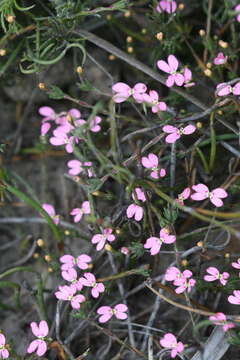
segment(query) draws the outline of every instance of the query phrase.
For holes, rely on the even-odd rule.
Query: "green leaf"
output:
[[[59,87],[52,85],[51,85],[49,90],[47,92],[48,96],[52,99],[63,99],[65,95],[65,94]]]

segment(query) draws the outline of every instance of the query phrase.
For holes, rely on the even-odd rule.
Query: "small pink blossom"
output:
[[[5,336],[1,333],[0,334],[0,358],[5,359],[7,359],[9,356],[9,352],[6,346],[6,340]]]
[[[125,247],[122,247],[120,251],[121,251],[121,253],[127,256],[127,254],[128,256],[130,252],[129,248]]]
[[[150,251],[151,255],[155,255],[159,253],[160,250],[163,243],[168,244],[174,243],[176,240],[176,236],[172,235],[169,235],[169,233],[167,229],[164,228],[160,230],[160,236],[159,238],[155,237],[151,237],[147,239],[146,243],[144,244],[144,248],[149,249],[150,249]]]
[[[74,268],[70,268],[70,269],[62,271],[61,276],[62,274],[63,279],[71,283],[70,287],[71,287],[77,290],[77,291],[81,291],[83,287],[83,286],[81,282],[79,278],[79,280],[77,280],[77,272]]]
[[[150,90],[149,93],[150,94],[145,93],[143,94],[143,98],[144,102],[148,103],[152,108],[152,112],[155,113],[159,112],[160,111],[165,111],[167,110],[167,106],[165,102],[161,101],[159,101],[159,97],[158,93],[154,90]]]
[[[92,177],[93,175],[92,168],[91,170],[92,162],[83,162],[83,163],[78,160],[69,160],[67,164],[70,169],[69,168],[68,174],[71,175],[75,176],[83,172],[83,171],[85,167],[88,175],[88,177]]]
[[[179,129],[173,126],[167,125],[163,127],[163,131],[166,133],[170,134],[165,139],[166,142],[172,144],[170,143],[174,143],[183,135],[187,135],[191,134],[195,132],[196,128],[194,125],[188,125],[185,127],[180,127]]]
[[[43,116],[41,128],[41,134],[42,136],[46,135],[50,128],[51,128],[51,123],[50,125],[49,121],[56,121],[57,117],[57,115],[54,110],[51,107],[45,106],[41,107],[40,107],[38,111],[41,116]]]
[[[90,130],[93,132],[97,132],[101,131],[101,126],[99,125],[102,121],[102,118],[98,116],[94,116],[96,117],[91,121],[90,126]]]
[[[240,82],[237,82],[233,87],[230,85],[226,83],[221,83],[217,85],[216,92],[217,96],[224,96],[232,94],[236,95],[240,95]]]
[[[102,316],[100,316],[99,321],[100,323],[104,323],[110,320],[113,315],[118,319],[123,320],[127,319],[127,315],[126,312],[128,311],[128,307],[124,304],[118,304],[113,308],[112,308],[109,306],[103,306],[99,308],[98,307],[97,313]]]
[[[61,257],[60,258],[60,262],[62,263],[61,268],[63,270],[68,270],[75,267],[76,266],[82,270],[86,270],[88,267],[88,262],[89,264],[92,260],[93,259],[89,256],[85,254],[82,254],[75,258],[71,255],[66,254]]]
[[[73,216],[74,216],[74,221],[75,223],[79,222],[84,214],[88,214],[87,215],[91,213],[90,205],[89,201],[84,201],[82,204],[81,208],[74,208],[71,212],[70,214]]]
[[[237,17],[236,18],[239,23],[240,21],[240,4],[238,4],[234,9],[234,11],[238,12],[237,13]]]
[[[168,281],[173,281],[177,280],[181,278],[187,279],[191,277],[192,276],[192,272],[189,270],[187,270],[187,269],[182,272],[176,267],[171,267],[167,269],[165,275],[165,280]]]
[[[190,197],[191,189],[188,187],[184,189],[182,193],[178,195],[178,199],[175,200],[179,203],[179,204],[184,205],[184,200],[188,199]]]
[[[216,57],[215,57],[213,61],[215,65],[221,65],[226,63],[228,58],[228,56],[223,56],[225,55],[221,52],[219,53],[218,53]]]
[[[54,136],[49,139],[50,143],[54,146],[58,146],[65,145],[65,148],[68,153],[72,153],[74,149],[74,144],[76,144],[80,141],[79,140],[76,136],[68,136],[68,133],[71,129],[71,127],[69,131],[69,126],[65,125],[67,126],[60,126],[52,132]]]
[[[42,207],[48,214],[52,219],[55,224],[58,225],[60,221],[60,219],[59,215],[56,215],[55,208],[54,209],[53,205],[47,203],[43,203],[45,204],[42,204]]]
[[[133,200],[138,200],[144,202],[146,201],[146,198],[144,192],[141,188],[137,187],[136,189],[135,187],[135,192],[132,193],[132,196]],[[135,195],[136,193],[136,197]]]
[[[205,281],[210,282],[217,280],[219,280],[222,285],[226,285],[228,280],[227,280],[230,276],[230,274],[226,272],[224,272],[221,274],[217,268],[213,267],[210,267],[206,269],[207,273],[211,275],[205,275],[204,278]]]
[[[101,293],[105,291],[105,287],[103,283],[99,283],[97,282],[95,277],[93,273],[87,272],[89,273],[84,273],[84,277],[81,277],[79,280],[83,286],[92,287],[91,293],[94,298],[98,298],[100,294]]]
[[[177,5],[176,1],[172,0],[161,0],[158,5],[156,9],[159,13],[163,12],[167,12],[169,14],[175,13],[177,8]]]
[[[114,93],[113,100],[114,102],[119,103],[126,101],[130,96],[132,96],[136,102],[141,103],[143,100],[143,95],[147,90],[147,89],[146,85],[142,83],[138,83],[132,88],[128,85],[124,83],[120,82],[118,82],[112,86],[112,89]]]
[[[66,301],[70,301],[71,305],[73,309],[80,309],[80,304],[84,302],[86,299],[84,298],[86,297],[81,294],[76,295],[77,289],[74,287],[73,287],[65,285],[63,286],[59,286],[59,288],[57,292],[55,292],[55,296],[60,300]]]
[[[140,206],[136,204],[130,204],[127,209],[127,217],[130,218],[135,217],[133,218],[137,221],[141,221],[142,217],[143,219],[144,212],[143,208]]]
[[[168,58],[168,63],[162,60],[159,60],[157,63],[158,68],[163,71],[169,74],[167,81],[166,79],[166,84],[168,87],[172,87],[174,84],[174,82],[177,86],[181,86],[183,85],[185,80],[183,75],[179,72],[177,72],[177,71],[179,64],[177,58],[173,55],[169,55]]]
[[[209,191],[209,189],[206,185],[202,184],[200,184],[192,186],[192,189],[196,192],[191,195],[191,199],[198,201],[204,200],[208,198],[209,198],[212,203],[217,207],[219,207],[223,206],[223,201],[220,199],[225,198],[228,196],[228,195],[226,191],[222,188],[217,188],[211,191]]]
[[[150,176],[155,179],[159,179],[159,177],[163,177],[166,176],[166,170],[163,168],[159,168],[159,163],[158,158],[155,154],[151,153],[146,157],[142,157],[141,161],[143,166],[148,169],[151,169],[151,173]]]
[[[113,242],[115,239],[115,235],[112,234],[113,230],[110,228],[106,228],[103,230],[103,234],[97,234],[92,237],[91,241],[93,244],[97,244],[96,250],[98,251],[102,250],[105,245],[106,241]]]
[[[45,340],[45,338],[48,334],[49,330],[48,325],[46,321],[42,320],[41,322],[40,320],[39,327],[36,322],[33,322],[29,325],[31,325],[32,332],[37,338],[37,339],[31,342],[27,350],[28,353],[31,353],[36,352],[38,356],[42,356],[46,353],[47,349],[47,344]]]
[[[237,262],[233,262],[232,264],[232,268],[233,267],[237,269],[240,269],[240,257],[239,259],[238,257]]]
[[[230,295],[228,298],[229,303],[237,305],[240,305],[240,290],[234,290],[233,293],[233,295]]]
[[[213,322],[216,326],[217,325],[223,326],[223,331],[226,332],[230,329],[235,327],[235,324],[227,321],[226,317],[224,313],[219,312],[214,315],[209,317],[209,320]]]
[[[184,350],[184,346],[182,342],[177,342],[177,340],[175,336],[171,333],[168,333],[164,335],[164,336],[160,341],[160,345],[165,348],[172,349],[171,352],[171,357],[174,358],[180,353]]]

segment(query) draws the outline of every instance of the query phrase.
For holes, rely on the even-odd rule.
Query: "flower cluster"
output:
[[[169,235],[169,233],[168,229],[164,228],[160,230],[160,234],[159,238],[157,237],[151,237],[147,239],[145,245],[144,243],[144,248],[146,249],[150,249],[150,253],[151,255],[155,255],[158,254],[161,248],[162,244],[171,244],[175,242],[176,240],[176,236],[174,235]]]
[[[182,293],[185,291],[190,292],[195,285],[196,284],[196,280],[192,278],[192,272],[189,270],[185,270],[182,272],[176,267],[172,267],[168,268],[165,274],[165,280],[168,281],[173,282],[173,285],[176,286],[175,292],[178,294]]]
[[[162,339],[160,341],[160,345],[163,347],[171,350],[171,357],[174,358],[180,353],[184,351],[184,345],[182,342],[178,342],[175,336],[171,333],[166,333]]]

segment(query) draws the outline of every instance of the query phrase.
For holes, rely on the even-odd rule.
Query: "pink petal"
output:
[[[175,12],[177,7],[177,5],[175,1],[171,1],[170,3],[169,0],[166,4],[166,12],[169,14],[171,14]]]
[[[177,72],[174,76],[174,80],[176,84],[176,85],[181,86],[182,86],[185,80],[184,76],[182,74],[178,73]]]
[[[211,190],[212,195],[217,197],[220,198],[225,198],[229,195],[228,194],[224,189],[220,188],[218,188],[214,189],[212,192]]]
[[[209,190],[207,186],[203,184],[196,184],[198,185],[193,185],[192,188],[193,190],[200,193],[204,193],[205,194],[209,192]]]
[[[173,55],[169,55],[168,58],[168,63],[171,69],[171,71],[176,71],[178,68],[178,62],[177,58]]]
[[[135,89],[133,90],[139,93],[145,93],[147,90],[147,86],[143,83],[137,83],[134,87],[133,89]]]
[[[111,312],[112,308],[109,306],[103,306],[99,308],[98,307],[97,314],[103,315],[101,314],[107,314]]]
[[[233,94],[236,95],[240,95],[240,82],[239,82],[236,84],[235,85],[233,88]]]
[[[175,127],[169,125],[165,125],[167,126],[164,126],[162,130],[166,133],[171,133],[169,134],[173,133],[177,133],[178,131],[179,130]]]
[[[167,136],[165,139],[166,142],[172,144],[170,143],[175,143],[177,139],[178,140],[180,138],[180,134],[178,133],[174,133],[172,134]]]
[[[121,103],[127,100],[129,96],[130,95],[126,95],[117,93],[117,94],[114,95],[112,99],[113,99],[113,101],[117,103]]]
[[[47,106],[42,106],[44,107],[40,107],[38,111],[40,115],[44,116],[45,117],[49,117],[53,118],[55,116],[55,112],[52,108]]]
[[[222,84],[218,84],[217,87],[217,88],[216,92],[218,96],[225,96],[230,94],[231,92],[231,86],[229,85],[224,85],[224,83],[220,83]]]
[[[35,336],[39,337],[37,336],[40,336],[40,330],[36,322],[32,322],[30,325],[32,330],[32,332]]]
[[[136,204],[135,219],[136,221],[140,221],[143,217],[144,212],[142,207],[141,207],[137,205]]]
[[[43,205],[42,203],[42,208],[47,212],[49,216],[55,216],[55,211],[54,207],[50,204],[44,203]]]
[[[176,338],[173,334],[169,333],[167,333],[160,341],[161,346],[164,347],[168,348],[170,347],[171,349],[172,345],[172,344],[176,343],[177,345],[177,341]]]
[[[158,106],[159,110],[164,111],[166,111],[167,107],[166,103],[161,101],[162,102],[159,102]]]
[[[195,193],[191,195],[191,199],[196,201],[200,201],[205,199],[207,198],[206,194],[202,193]]]
[[[41,334],[40,336],[42,337],[46,337],[48,334],[49,330],[47,322],[45,320],[41,320],[43,321],[40,321],[39,326],[39,330]]]
[[[116,318],[123,320],[127,319],[128,315],[126,313],[122,312],[118,312],[115,314]]]
[[[169,65],[164,61],[163,60],[159,60],[157,63],[157,67],[161,70],[167,73],[170,73],[171,71],[171,69]]]
[[[220,207],[223,206],[223,201],[217,197],[216,196],[212,196],[211,198],[210,196],[210,200],[216,207]]]
[[[90,214],[91,212],[90,205],[89,201],[84,201],[82,204],[82,208],[85,214]]]
[[[132,204],[128,206],[127,211],[127,216],[128,218],[132,218],[135,214],[136,210],[136,205],[134,204]]]
[[[111,319],[111,317],[114,315],[112,313],[108,313],[103,315],[101,317],[100,315],[99,321],[100,323],[104,323]]]
[[[45,136],[51,127],[51,124],[47,122],[43,123],[42,122],[41,129],[41,136]]]
[[[239,296],[238,298],[232,295],[231,294],[228,298],[229,303],[237,305],[240,305],[240,300]]]
[[[213,267],[210,267],[206,269],[207,273],[208,273],[216,277],[220,276],[219,275],[219,272],[217,268]]]
[[[113,308],[118,312],[124,312],[128,311],[128,307],[124,304],[118,304]]]
[[[0,346],[1,346],[5,345],[6,341],[6,339],[4,335],[0,333]]]
[[[187,126],[183,129],[183,133],[186,135],[192,134],[194,131],[195,133],[196,127],[192,125],[189,125]]]
[[[88,273],[84,273],[85,278],[90,282],[92,282],[90,283],[96,282],[96,278],[95,278],[94,274],[93,274],[89,272]]]
[[[3,359],[7,359],[9,356],[9,351],[5,348],[1,350],[0,351],[0,357],[1,355]]]
[[[38,340],[35,340],[31,342],[27,349],[28,354],[29,353],[31,353],[35,352],[35,351],[38,347]]]
[[[98,288],[92,288],[91,293],[94,298],[98,298],[99,296],[99,292]]]
[[[69,115],[77,119],[81,117],[81,113],[78,109],[72,108],[74,109],[70,109],[68,112]]]
[[[117,83],[112,86],[112,90],[115,92],[119,93],[123,93],[127,95],[128,97],[129,95],[129,93],[131,89],[128,85],[122,82],[119,82]]]
[[[45,341],[41,340],[37,340],[38,342],[38,347],[37,354],[38,356],[42,356],[46,353],[47,349],[47,345]]]
[[[175,78],[174,75],[169,75],[166,81],[166,86],[171,87],[174,85]]]

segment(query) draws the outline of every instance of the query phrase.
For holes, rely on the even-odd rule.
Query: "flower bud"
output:
[[[218,45],[219,43],[219,47],[220,46],[223,48],[228,48],[228,43],[222,40],[219,40]]]
[[[45,241],[42,239],[40,237],[37,241],[37,245],[40,247],[44,247],[45,245]]]
[[[6,54],[6,49],[0,49],[0,56],[5,56]]]
[[[112,246],[108,244],[106,244],[104,248],[106,249],[104,250],[111,252],[112,250]]]
[[[199,31],[199,35],[202,37],[203,37],[207,34],[206,33],[204,29],[200,29]]]
[[[83,72],[84,71],[82,66],[78,66],[76,70],[76,71],[78,74],[82,74]]]
[[[15,20],[15,16],[14,15],[11,15],[7,16],[7,22],[9,23],[13,23]]]
[[[110,58],[108,59],[112,61],[116,59],[116,56],[112,54],[110,54],[108,58]]]
[[[52,261],[52,257],[51,256],[47,254],[47,255],[44,256],[45,261],[47,262],[51,262]]]
[[[162,41],[163,39],[163,32],[160,32],[156,34],[156,36],[157,40]]]
[[[46,87],[45,83],[42,82],[38,84],[39,89],[44,90],[46,89]]]

